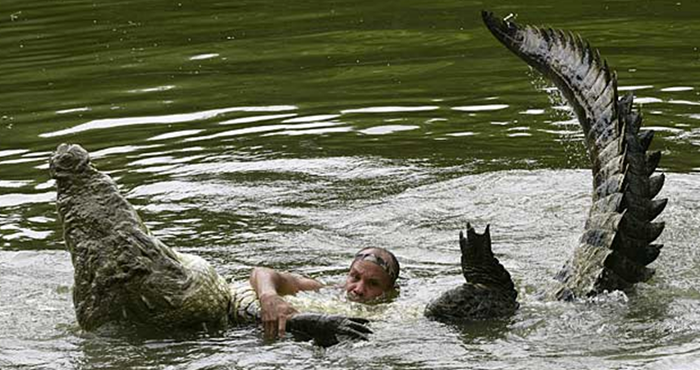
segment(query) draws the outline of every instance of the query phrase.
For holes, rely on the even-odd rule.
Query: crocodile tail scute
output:
[[[654,200],[664,184],[664,174],[653,175],[661,157],[660,151],[648,152],[654,133],[650,130],[640,132],[642,121],[641,114],[633,109],[633,95],[618,97],[617,76],[595,50],[579,36],[557,30],[521,25],[500,19],[489,12],[481,12],[484,22],[494,36],[510,50],[554,83],[573,109],[583,130],[593,174],[593,201],[583,234],[572,258],[557,276],[562,285],[555,294],[562,299],[591,296],[602,292],[629,288],[636,283],[648,280],[654,271],[646,266],[658,257],[662,245],[653,243],[664,229],[664,222],[652,222],[665,208],[667,199]]]

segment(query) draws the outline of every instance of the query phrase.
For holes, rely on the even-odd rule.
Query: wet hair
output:
[[[360,250],[355,256],[353,263],[360,260],[365,260],[376,264],[384,270],[390,278],[391,285],[394,285],[399,275],[400,269],[400,265],[395,255],[387,249],[379,247],[368,247]],[[379,254],[384,254],[388,256],[388,260],[382,256]]]

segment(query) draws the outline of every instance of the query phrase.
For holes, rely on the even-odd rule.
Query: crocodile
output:
[[[648,281],[655,272],[649,266],[659,255],[662,245],[654,242],[664,230],[665,222],[653,222],[667,205],[668,199],[654,199],[662,189],[665,179],[664,174],[654,174],[661,157],[661,152],[648,150],[655,134],[653,130],[641,130],[642,114],[633,108],[633,94],[619,96],[616,74],[598,52],[578,35],[564,31],[519,24],[502,19],[487,11],[482,11],[482,18],[489,31],[508,49],[554,83],[574,112],[583,131],[587,150],[592,169],[592,202],[582,234],[572,256],[556,276],[556,287],[547,293],[549,298],[567,301],[591,297],[616,290],[627,291],[637,283]],[[505,317],[514,313],[517,308],[517,297],[510,276],[492,255],[488,227],[482,237],[468,227],[466,240],[460,233],[460,244],[462,251],[462,269],[467,282],[461,286],[446,292],[426,307],[426,317],[449,321]],[[480,259],[468,257],[479,251],[485,256]]]
[[[257,323],[260,319],[259,301],[248,284],[228,284],[205,259],[195,255],[177,252],[156,238],[145,225],[133,207],[120,192],[115,181],[92,164],[88,152],[79,145],[60,144],[51,157],[49,168],[57,189],[57,214],[63,229],[63,237],[74,267],[73,300],[78,323],[83,330],[92,331],[108,326],[144,328],[166,333],[184,330],[219,330],[230,326]],[[317,313],[299,313],[288,319],[287,328],[295,337],[306,340],[312,339],[321,346],[333,345],[343,338],[366,340],[371,332],[365,319]]]
[[[666,206],[667,199],[654,199],[664,185],[664,174],[653,175],[661,157],[660,151],[648,151],[654,135],[652,130],[641,131],[641,114],[633,109],[633,95],[618,96],[617,76],[594,49],[578,35],[561,31],[517,24],[497,17],[489,12],[482,12],[482,18],[493,35],[510,50],[554,83],[572,108],[583,130],[593,175],[592,203],[582,235],[572,257],[557,275],[558,284],[549,296],[562,300],[591,297],[604,292],[629,289],[653,276],[654,270],[648,267],[659,255],[662,245],[654,243],[664,229],[664,222],[653,222]],[[253,292],[242,293],[239,288],[227,284],[206,261],[199,257],[174,251],[151,234],[109,176],[98,171],[90,162],[88,153],[81,146],[61,144],[51,158],[50,170],[57,183],[57,208],[75,270],[74,302],[78,321],[82,328],[90,330],[112,322],[166,329],[189,327],[206,328],[253,322],[260,319]],[[465,233],[460,233],[461,264],[466,283],[445,292],[426,306],[425,315],[429,318],[447,322],[508,317],[518,310],[517,292],[510,275],[493,254],[489,226],[479,235],[469,223]],[[363,319],[309,313],[294,315],[288,322],[288,329],[302,338],[328,345],[337,343],[339,335],[364,340],[370,332]]]

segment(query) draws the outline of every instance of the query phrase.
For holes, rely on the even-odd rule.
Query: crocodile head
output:
[[[75,144],[67,144],[63,143],[58,147],[49,160],[51,178],[59,179],[73,176],[84,172],[90,165],[90,160],[88,152],[79,145]]]

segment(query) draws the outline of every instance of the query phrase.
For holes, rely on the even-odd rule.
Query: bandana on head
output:
[[[398,272],[386,261],[383,258],[371,251],[362,250],[355,255],[354,261],[360,261],[360,260],[372,262],[382,268],[390,277],[392,281],[396,281],[398,277]]]

